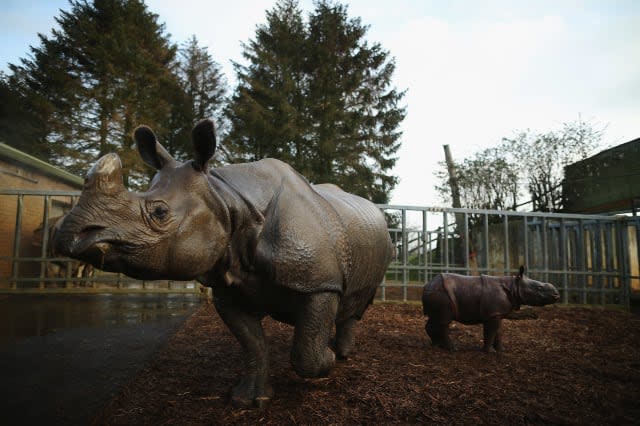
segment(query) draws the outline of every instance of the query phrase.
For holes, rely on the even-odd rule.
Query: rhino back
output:
[[[348,295],[363,291],[374,292],[390,259],[390,244],[385,222],[381,212],[370,202],[340,190],[336,187],[324,185],[313,186],[302,176],[286,164],[274,159],[266,159],[253,163],[239,164],[215,169],[213,173],[223,179],[237,193],[263,215],[264,223],[257,243],[255,260],[259,271],[276,285],[302,292],[333,291]],[[377,268],[370,268],[368,262],[375,261],[381,265]]]
[[[298,173],[285,163],[274,159],[264,159],[256,162],[234,164],[212,169],[211,174],[222,179],[240,195],[258,210],[264,214],[269,204],[274,197],[275,193],[281,185],[284,178],[305,180]]]

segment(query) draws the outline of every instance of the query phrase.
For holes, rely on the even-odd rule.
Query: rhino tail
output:
[[[442,274],[443,287],[450,300],[454,320],[458,320],[459,317],[458,312],[458,306],[455,294],[455,284],[451,282],[451,278],[446,274]]]

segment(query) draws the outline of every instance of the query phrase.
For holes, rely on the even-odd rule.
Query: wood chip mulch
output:
[[[293,328],[267,318],[263,321],[271,352],[271,373],[275,396],[267,409],[238,409],[229,405],[228,392],[242,366],[240,347],[209,304],[203,304],[183,325],[145,370],[128,384],[94,419],[94,424],[115,425],[143,424],[220,425],[247,424],[289,425],[396,424],[514,424],[640,424],[640,315],[596,308],[554,307],[534,308],[520,320],[505,320],[504,351],[498,355],[481,353],[482,327],[452,324],[452,338],[457,347],[453,353],[433,348],[426,335],[420,306],[407,304],[374,304],[358,325],[356,354],[346,361],[340,361],[326,379],[303,379],[296,376],[288,361]]]

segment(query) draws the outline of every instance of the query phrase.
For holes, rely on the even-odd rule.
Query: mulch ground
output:
[[[424,330],[424,319],[418,305],[378,304],[371,306],[358,326],[356,354],[348,360],[339,362],[326,379],[302,379],[295,375],[288,361],[293,328],[265,318],[264,324],[271,351],[271,374],[275,395],[268,409],[236,409],[229,404],[228,392],[242,366],[240,347],[210,305],[204,304],[181,328],[158,354],[153,363],[121,391],[94,420],[94,424],[185,424],[251,424],[290,425],[303,424],[515,424],[638,424],[640,420],[640,315],[595,308],[559,307],[532,308],[537,319],[506,320],[504,337],[505,351],[499,354],[486,354],[480,351],[482,336],[481,326],[452,325],[452,337],[458,348],[453,352],[432,348]]]

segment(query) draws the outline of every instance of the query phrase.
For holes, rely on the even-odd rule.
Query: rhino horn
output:
[[[108,194],[114,194],[125,190],[123,183],[122,170],[122,166],[121,161],[118,155],[114,153],[109,153],[100,158],[91,168],[87,174],[84,185],[84,190],[94,190]]]

